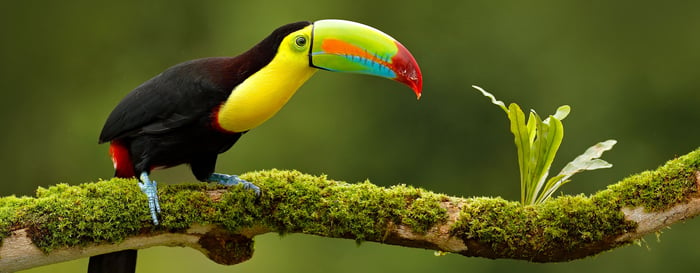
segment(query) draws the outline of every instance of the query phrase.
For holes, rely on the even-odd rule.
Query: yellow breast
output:
[[[290,50],[284,50],[284,41],[277,54],[269,64],[251,76],[236,87],[227,100],[221,107],[217,116],[219,126],[227,131],[236,132],[242,132],[247,131],[260,125],[278,112],[294,94],[298,88],[312,76],[316,69],[309,66],[308,61],[308,55]]]

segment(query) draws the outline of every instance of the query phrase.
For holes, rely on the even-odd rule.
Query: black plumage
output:
[[[282,39],[290,33],[309,25],[311,22],[299,22],[280,27],[265,39],[246,52],[236,57],[218,57],[193,60],[173,66],[139,86],[126,96],[111,113],[104,126],[99,139],[100,143],[113,141],[113,145],[120,145],[129,151],[131,164],[120,164],[129,165],[134,169],[125,173],[138,174],[159,167],[169,167],[181,164],[190,164],[197,179],[204,181],[214,170],[217,155],[229,149],[244,132],[227,132],[216,125],[215,118],[218,109],[226,100],[236,86],[269,63],[273,58]]]
[[[120,177],[131,177],[158,167],[169,167],[181,164],[189,164],[195,177],[204,182],[214,171],[218,154],[228,150],[244,132],[228,132],[217,126],[216,119],[219,107],[224,103],[236,86],[268,64],[276,54],[279,46],[284,37],[311,24],[310,22],[297,22],[280,27],[251,49],[236,57],[221,57],[198,59],[175,65],[137,87],[126,96],[116,107],[109,116],[99,137],[99,143],[110,142],[116,169],[116,175]],[[136,250],[125,250],[91,257],[87,273],[134,273],[136,263]]]

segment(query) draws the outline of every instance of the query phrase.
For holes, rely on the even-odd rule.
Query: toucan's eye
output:
[[[297,36],[295,40],[295,44],[299,47],[304,47],[307,43],[307,38],[304,36]]]

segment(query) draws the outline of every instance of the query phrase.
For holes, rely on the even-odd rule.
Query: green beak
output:
[[[391,79],[402,83],[412,88],[419,99],[422,91],[422,75],[419,67],[414,57],[403,45],[388,35],[374,28],[359,23],[342,20],[320,20],[313,23],[312,44],[310,50],[310,66],[330,71],[366,74]]]

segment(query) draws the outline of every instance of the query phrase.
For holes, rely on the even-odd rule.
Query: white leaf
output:
[[[508,108],[506,106],[504,102],[496,99],[495,96],[481,88],[481,87],[474,85],[471,86],[479,91],[485,96],[491,99],[492,103],[501,107],[504,111],[508,112]]]
[[[606,140],[608,141],[601,142],[589,148],[582,154],[577,157],[572,161],[565,166],[560,173],[560,175],[564,175],[565,178],[562,180],[567,180],[571,176],[576,173],[586,170],[593,170],[603,168],[609,168],[613,165],[599,158],[602,156],[603,152],[610,150],[618,142],[615,140]]]
[[[566,105],[563,105],[558,108],[556,112],[553,116],[559,120],[561,121],[562,120],[566,118],[569,114],[571,109],[570,106]]]

